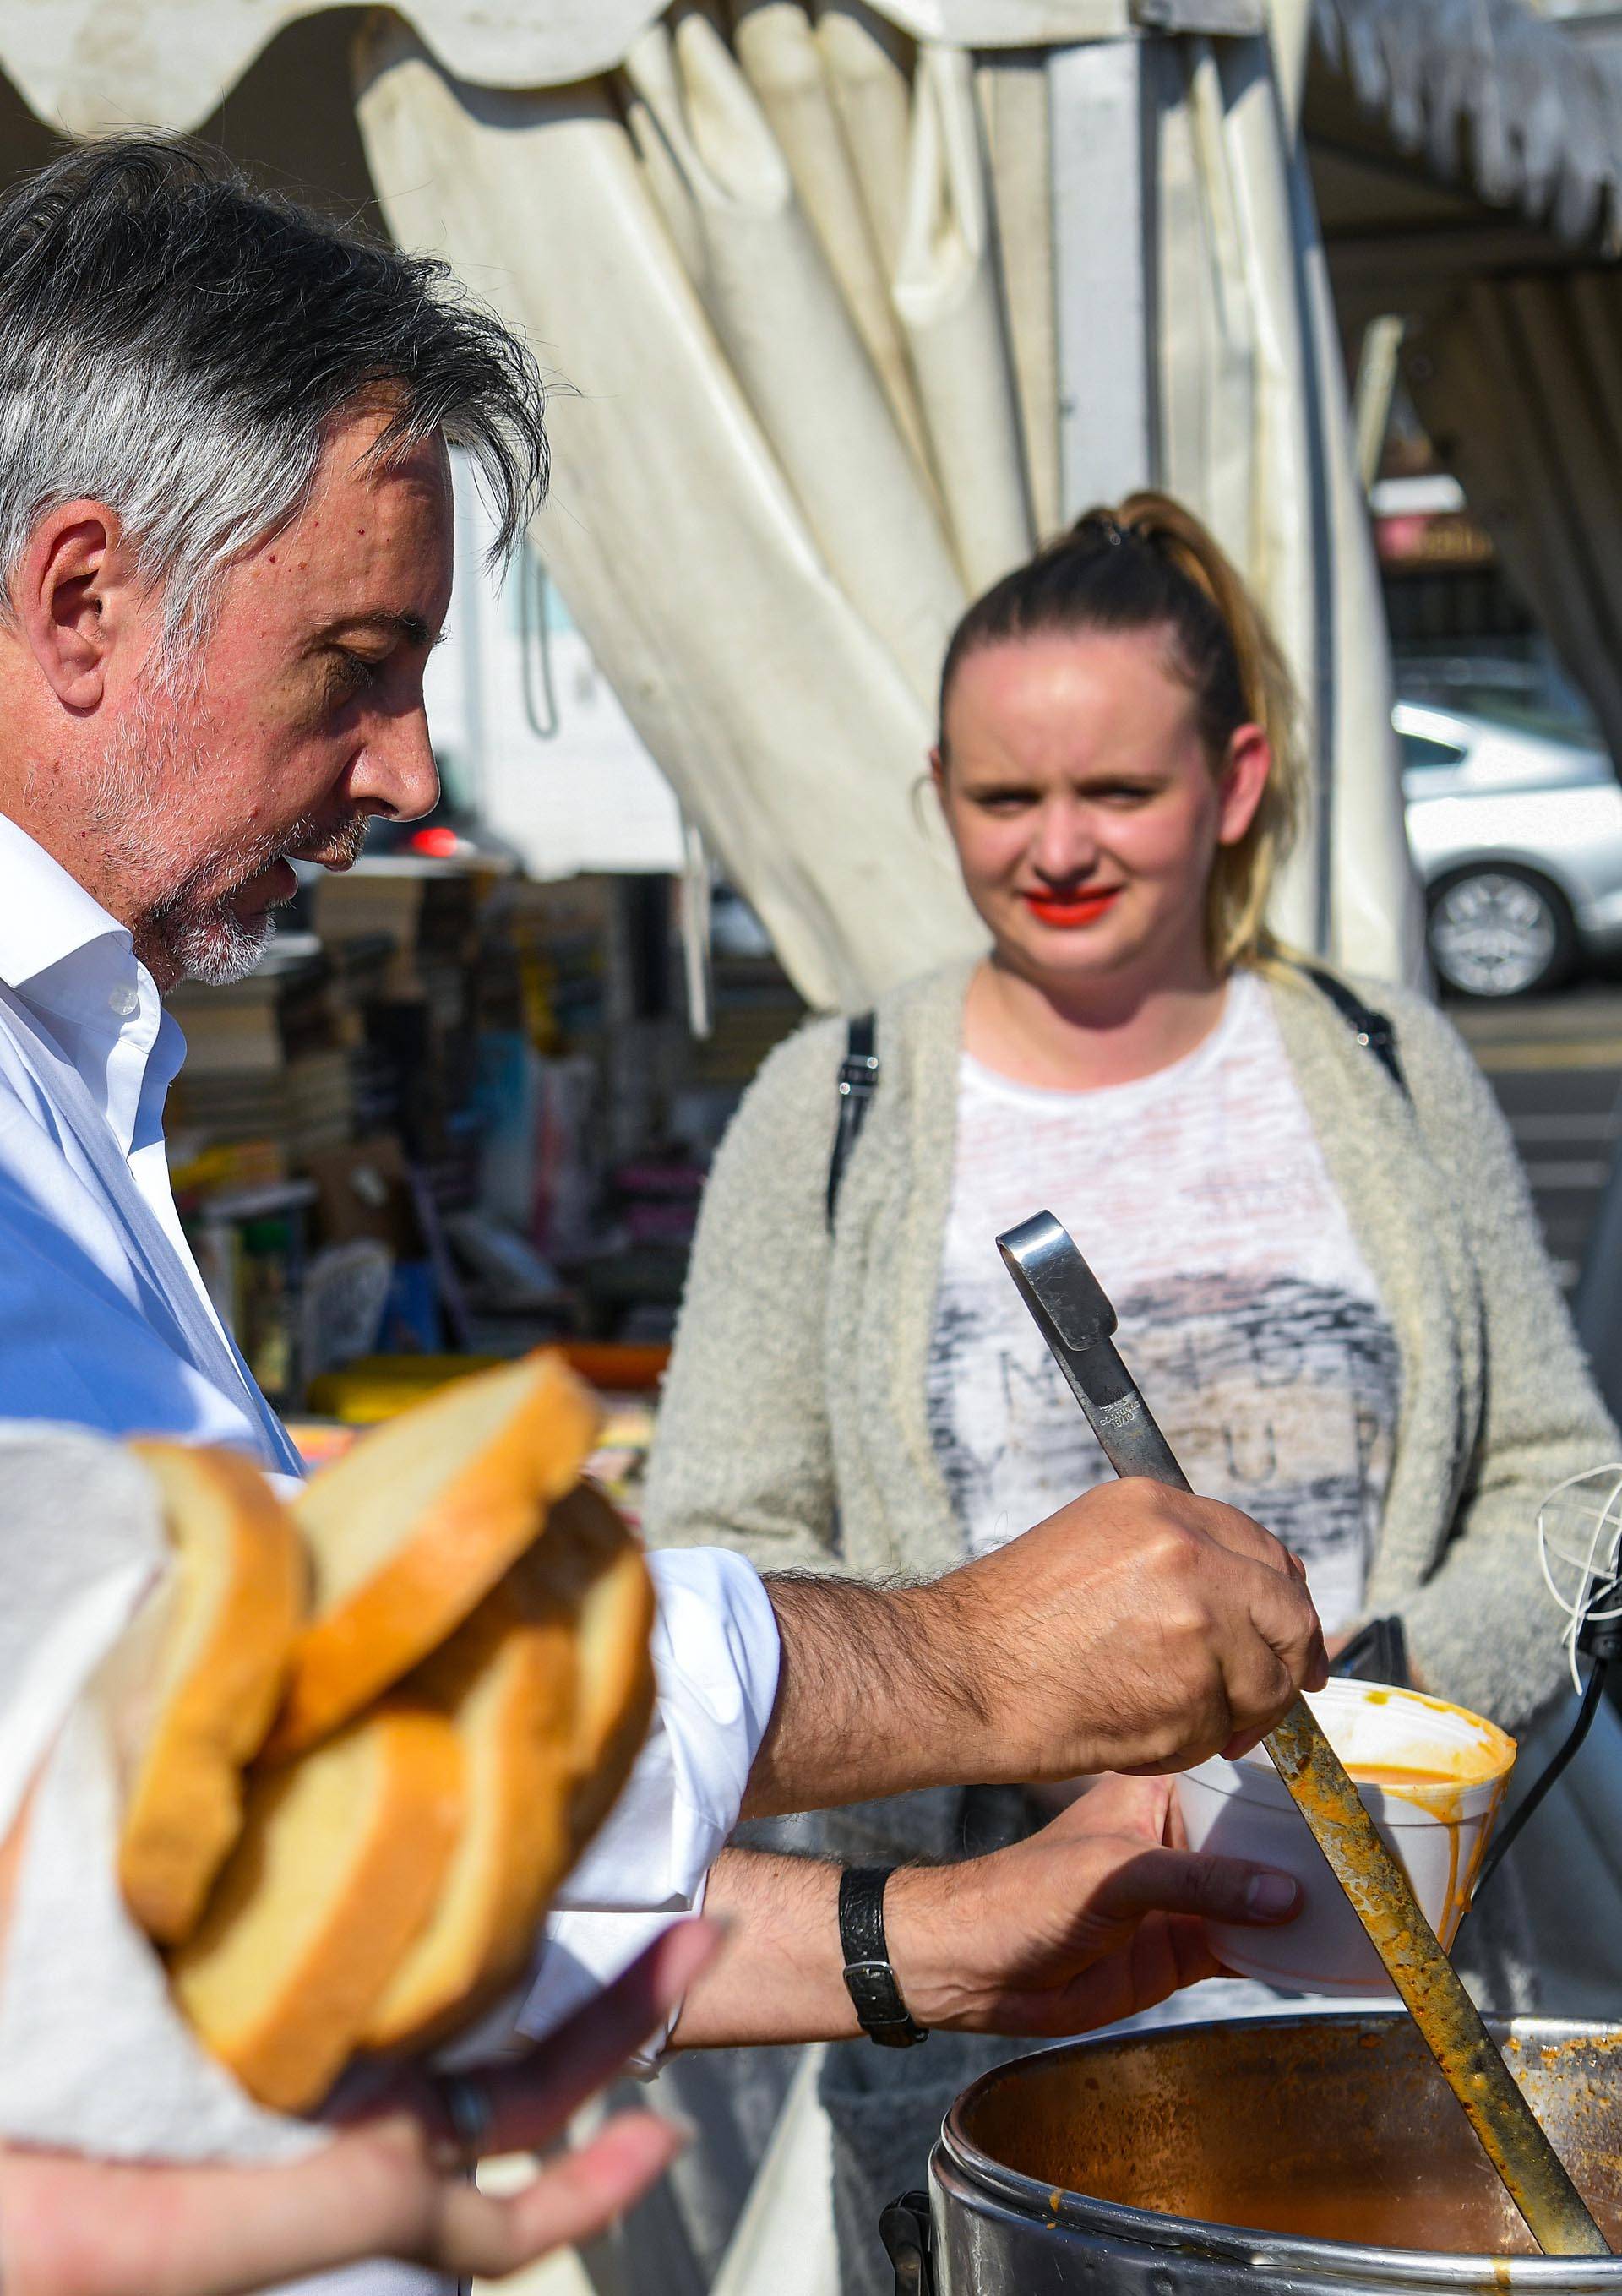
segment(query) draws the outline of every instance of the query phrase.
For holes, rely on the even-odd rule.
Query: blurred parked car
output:
[[[1508,703],[1489,717],[1405,700],[1395,707],[1410,845],[1427,894],[1429,947],[1436,972],[1449,987],[1480,997],[1506,997],[1554,987],[1585,958],[1622,950],[1622,791],[1610,755],[1582,731]]]

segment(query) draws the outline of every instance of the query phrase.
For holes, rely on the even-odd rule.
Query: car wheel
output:
[[[1534,873],[1506,865],[1481,865],[1454,873],[1432,890],[1429,906],[1428,945],[1435,971],[1450,988],[1479,998],[1504,998],[1552,988],[1570,972],[1577,952],[1577,937],[1570,908],[1557,889]]]

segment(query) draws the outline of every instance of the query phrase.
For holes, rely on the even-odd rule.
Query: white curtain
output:
[[[1298,76],[1300,24],[1279,23],[1273,41],[1186,39],[1158,43],[1151,87],[1157,187],[1159,458],[1162,483],[1200,512],[1253,584],[1290,661],[1306,707],[1316,769],[1313,817],[1275,902],[1274,923],[1289,940],[1375,976],[1413,980],[1421,967],[1421,921],[1405,837],[1390,718],[1389,662],[1376,567],[1355,463],[1337,329],[1290,88]]]
[[[922,779],[943,643],[964,603],[1078,506],[1061,502],[1048,84],[1041,53],[915,44],[862,0],[742,0],[725,33],[712,10],[683,0],[634,40],[620,72],[563,89],[500,91],[456,81],[400,19],[378,19],[357,49],[357,112],[381,203],[403,243],[438,249],[530,337],[564,379],[551,412],[557,476],[537,538],[608,677],[711,848],[760,912],[797,983],[815,1004],[853,1004],[979,939]],[[1319,820],[1281,900],[1281,928],[1377,974],[1411,971],[1415,937],[1389,741],[1384,644],[1304,164],[1264,37],[1154,40],[1155,335],[1159,477],[1207,515],[1259,587],[1314,710],[1324,767]]]
[[[1579,270],[1472,283],[1427,319],[1405,342],[1404,371],[1421,417],[1568,668],[1595,710],[1613,755],[1622,759],[1622,570],[1614,544],[1622,513],[1622,285],[1604,270]]]
[[[988,459],[938,457],[924,406],[964,422],[943,365],[979,359],[974,411],[1012,396],[984,220],[993,195],[974,169],[973,78],[963,56],[942,56],[919,109],[936,123],[908,143],[909,87],[894,35],[861,12],[839,12],[823,38],[799,7],[750,10],[734,50],[700,10],[684,8],[642,36],[618,81],[518,95],[455,84],[397,21],[373,32],[361,56],[358,113],[380,199],[404,242],[441,248],[568,378],[553,406],[555,484],[538,538],[574,615],[635,723],[730,873],[757,906],[792,975],[814,1003],[849,1003],[972,943],[977,933],[941,831],[917,791],[930,734],[930,692],[945,639],[974,581],[1027,547],[1028,523],[992,499],[1008,475]],[[881,294],[890,244],[910,255],[917,289],[910,301]]]
[[[0,65],[40,121],[66,133],[88,136],[137,123],[188,133],[207,120],[281,29],[331,7],[332,0],[15,0],[0,12]],[[575,83],[619,66],[640,32],[663,12],[668,0],[402,0],[402,9],[431,52],[479,85],[520,88]],[[875,0],[874,12],[916,37],[993,49],[1122,36],[1141,20],[1168,29],[1256,29],[1266,0]]]

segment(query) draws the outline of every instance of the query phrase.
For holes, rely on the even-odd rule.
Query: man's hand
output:
[[[1328,1674],[1321,1629],[1298,1559],[1238,1509],[1134,1479],[1102,1486],[1015,1540],[924,1590],[946,1613],[960,1612],[965,1653],[977,1652],[1002,1755],[995,1779],[1052,1780],[1104,1770],[1153,1774],[1188,1767],[1220,1751],[1234,1758],[1256,1744],[1304,1688],[1321,1688]]]
[[[18,2148],[0,2152],[0,2284],[6,2296],[231,2296],[378,2256],[420,2263],[450,2277],[498,2279],[555,2249],[594,2236],[643,2194],[683,2147],[682,2133],[647,2112],[616,2115],[582,2148],[548,2161],[520,2192],[498,2198],[479,2193],[465,2180],[438,2095],[425,2077],[409,2074],[318,2154],[284,2168],[190,2167],[94,2162],[76,2155]],[[484,2151],[491,2154],[536,2150],[554,2139],[576,2110],[669,2014],[715,1950],[716,1933],[699,1922],[668,1931],[618,1982],[523,2062],[492,2072],[485,2082],[495,2111]]]
[[[1106,1770],[1159,1773],[1255,1745],[1304,1688],[1319,1688],[1327,1677],[1322,1636],[1299,1563],[1271,1535],[1234,1508],[1135,1479],[1098,1487],[1020,1538],[924,1587],[881,1588],[829,1579],[768,1579],[782,1635],[782,1666],[777,1705],[749,1785],[744,1814],[766,1816],[938,1784],[1044,1782]]]
[[[1180,1988],[1222,1972],[1207,1942],[1204,1920],[1272,1925],[1294,1916],[1299,1894],[1290,1876],[1237,1860],[1198,1855],[1183,1847],[1173,1789],[1165,1780],[1108,1777],[1027,1841],[956,1867],[899,1869],[886,1891],[886,1939],[910,2012],[926,2026],[1022,2036],[1059,2037],[1090,2030],[1153,2005]]]
[[[955,1866],[897,1868],[884,1899],[887,1943],[908,2009],[925,2026],[1024,2036],[1076,2034],[1151,2005],[1180,1987],[1220,1972],[1207,1942],[1202,1920],[1273,1924],[1293,1916],[1298,1895],[1290,1877],[1243,1861],[1192,1854],[1182,1843],[1171,1784],[1162,1780],[1110,1777],[1027,1841]],[[691,1988],[673,2038],[679,2047],[843,2038],[860,2030],[843,1981],[837,1911],[840,1867],[829,1863],[733,1849],[713,1869],[706,1906],[731,1918],[733,1934],[713,1969]]]

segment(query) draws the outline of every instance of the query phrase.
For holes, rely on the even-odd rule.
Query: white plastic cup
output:
[[[1515,1759],[1515,1742],[1491,1722],[1458,1707],[1399,1688],[1333,1678],[1307,1702],[1348,1769],[1389,1767],[1432,1774],[1426,1781],[1379,1785],[1358,1779],[1359,1792],[1382,1837],[1405,1870],[1424,1911],[1444,1945],[1450,1946],[1467,1906]],[[1176,1777],[1177,1796],[1189,1846],[1199,1851],[1252,1860],[1292,1874],[1303,1894],[1294,1919],[1274,1929],[1208,1923],[1212,1949],[1228,1970],[1290,1989],[1358,1996],[1395,1995],[1385,1971],[1264,1747],[1233,1762],[1216,1757]]]

